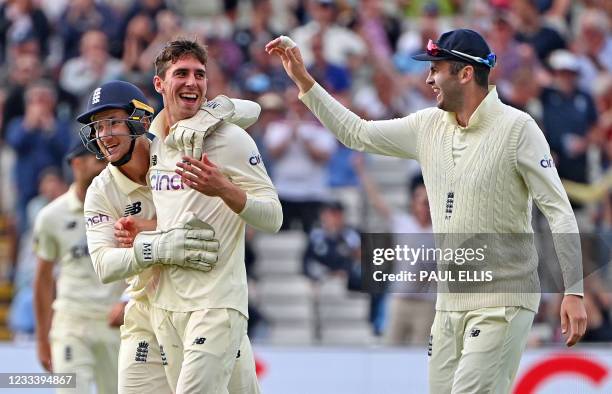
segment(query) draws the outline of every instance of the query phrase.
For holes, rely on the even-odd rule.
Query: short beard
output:
[[[443,100],[438,104],[438,108],[444,111],[449,112],[456,112],[462,108],[464,100],[460,87],[456,89],[452,89],[448,91],[443,91]]]

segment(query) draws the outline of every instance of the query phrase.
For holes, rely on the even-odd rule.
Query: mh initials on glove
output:
[[[162,231],[148,231],[139,233],[134,240],[133,248],[137,264],[143,269],[156,264],[173,265],[207,272],[213,269],[218,259],[219,241],[214,238],[215,233],[213,228],[190,213],[190,217],[184,224]]]

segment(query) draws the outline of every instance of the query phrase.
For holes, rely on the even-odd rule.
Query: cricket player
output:
[[[149,165],[149,146],[153,137],[146,132],[153,109],[147,105],[144,95],[135,85],[121,81],[111,81],[94,90],[88,103],[87,111],[77,119],[86,125],[80,130],[83,141],[97,155],[110,163],[89,188],[85,204],[87,218],[101,218],[88,226],[88,239],[96,269],[102,281],[107,282],[135,275],[129,278],[131,299],[126,308],[124,324],[121,328],[121,351],[119,357],[119,393],[155,392],[159,393],[172,392],[176,386],[182,360],[182,348],[169,347],[165,348],[156,339],[150,320],[150,306],[148,298],[156,286],[156,266],[142,270],[132,262],[133,250],[117,249],[112,227],[126,229],[134,233],[155,228],[155,209],[146,177]],[[241,344],[240,356],[231,378],[229,392],[234,393],[257,393],[258,387],[250,342],[247,337]],[[225,100],[224,113],[232,121],[247,127],[256,121],[259,111],[258,104],[241,100]],[[188,268],[207,271],[213,267],[216,260],[216,252],[201,263],[189,263]],[[190,245],[189,249],[198,253],[205,251],[211,241],[206,241],[200,245]],[[209,109],[218,116],[218,111],[211,109],[217,101],[213,100],[207,103]],[[182,247],[177,243],[169,243],[169,247],[177,249]]]
[[[240,127],[213,117],[203,107],[207,86],[206,70],[207,52],[200,44],[187,40],[176,40],[165,46],[155,60],[154,87],[163,97],[164,107],[151,124],[150,130],[156,137],[151,146],[151,154],[158,159],[149,169],[149,179],[156,208],[158,229],[169,228],[188,212],[210,225],[219,241],[218,260],[216,266],[208,272],[184,270],[173,266],[161,266],[158,285],[152,300],[152,318],[158,339],[168,338],[172,344],[184,344],[184,358],[177,386],[177,393],[225,393],[240,343],[246,332],[248,315],[247,308],[247,286],[244,259],[245,225],[266,231],[278,231],[282,222],[282,211],[277,194],[267,174],[256,145],[250,136]],[[205,138],[200,150],[204,153],[201,160],[181,154],[175,147],[185,141],[184,135],[194,130]]]
[[[281,57],[285,70],[300,89],[299,97],[326,127],[330,129],[342,143],[355,150],[419,160],[429,198],[434,233],[445,234],[531,234],[531,203],[533,198],[547,219],[554,234],[577,234],[578,230],[573,212],[554,166],[549,165],[550,151],[544,135],[529,115],[504,104],[499,100],[495,86],[488,86],[488,75],[497,60],[484,39],[472,30],[460,29],[444,33],[437,42],[430,41],[424,53],[413,56],[415,60],[432,62],[426,82],[437,95],[437,108],[429,108],[399,119],[366,122],[338,103],[306,71],[298,48],[288,37],[279,37],[266,45],[267,52]],[[512,385],[540,297],[537,273],[537,252],[531,243],[528,247],[515,250],[512,258],[496,250],[487,251],[491,261],[498,261],[492,284],[504,289],[522,289],[524,284],[533,284],[534,292],[438,292],[435,317],[430,336],[429,383],[431,393],[508,393]],[[561,325],[570,347],[585,333],[586,315],[582,300],[581,257],[579,244],[568,249],[556,241],[555,246],[563,274],[565,294],[561,307]]]
[[[34,249],[38,262],[34,285],[34,302],[36,317],[36,333],[39,359],[45,370],[57,373],[76,373],[76,389],[58,389],[58,392],[93,393],[95,384],[98,393],[115,393],[117,385],[117,355],[119,351],[119,326],[122,322],[124,304],[119,300],[126,285],[121,283],[101,284],[93,268],[88,250],[83,215],[83,203],[88,186],[104,167],[104,163],[97,159],[79,143],[69,152],[68,159],[74,175],[74,182],[67,192],[43,208],[36,218],[34,229]],[[57,269],[58,274],[56,279],[54,273]]]

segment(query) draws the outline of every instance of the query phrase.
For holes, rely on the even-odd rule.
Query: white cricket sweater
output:
[[[531,236],[531,208],[533,199],[547,218],[553,233],[564,234],[577,234],[578,230],[572,210],[550,157],[550,151],[544,136],[530,116],[502,103],[493,87],[469,120],[467,128],[457,125],[454,113],[449,113],[436,108],[425,109],[400,119],[377,121],[365,121],[341,105],[316,83],[301,99],[326,127],[330,129],[343,144],[357,150],[418,160],[421,164],[429,199],[434,233],[455,245],[464,240],[463,234],[484,234],[474,246],[496,237],[510,242],[497,244],[486,251],[487,262],[493,266],[493,281],[439,287],[436,310],[460,311],[497,306],[521,306],[536,312],[540,297],[537,270],[538,256]],[[566,293],[582,293],[580,242],[570,244],[556,241],[555,246],[561,265]]]

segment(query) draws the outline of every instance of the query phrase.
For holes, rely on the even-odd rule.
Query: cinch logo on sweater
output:
[[[251,157],[249,159],[249,163],[254,166],[262,162],[261,156],[257,153],[255,152],[253,152]]]
[[[540,161],[540,165],[544,168],[554,168],[555,166],[554,161],[551,159],[546,157]]]
[[[101,223],[110,221],[110,217],[108,215],[102,214],[98,214],[91,217],[86,217],[86,227],[90,227]]]
[[[154,171],[150,176],[151,189],[155,191],[164,191],[181,190],[185,189],[181,179],[180,175],[176,174],[164,174],[158,171]]]

